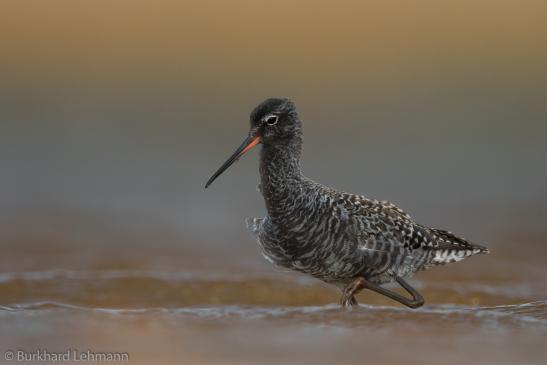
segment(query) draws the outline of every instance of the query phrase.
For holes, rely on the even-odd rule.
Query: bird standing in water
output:
[[[340,303],[344,308],[358,304],[354,296],[363,289],[370,289],[412,308],[420,307],[424,302],[423,297],[403,279],[418,271],[458,261],[473,255],[488,253],[488,249],[470,242],[447,231],[431,228],[414,222],[408,214],[389,202],[368,199],[363,196],[338,191],[320,184],[304,176],[301,171],[300,163],[303,140],[302,123],[291,100],[271,98],[266,100],[257,106],[250,115],[250,131],[243,143],[207,182],[206,188],[241,156],[259,144],[263,145],[260,156],[260,190],[264,198],[267,211],[266,217],[247,220],[248,228],[256,238],[266,259],[278,266],[309,274],[323,281],[338,286],[342,291]],[[411,299],[380,286],[392,282],[397,282],[410,294]]]

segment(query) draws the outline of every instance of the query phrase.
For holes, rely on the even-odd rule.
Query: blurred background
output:
[[[132,362],[179,363],[275,363],[277,358],[313,363],[336,359],[360,362],[363,345],[354,338],[377,328],[390,337],[401,332],[436,335],[422,339],[398,338],[400,346],[412,345],[420,363],[460,362],[459,348],[471,348],[467,354],[486,363],[540,363],[547,358],[536,336],[547,332],[547,272],[545,265],[547,230],[547,6],[544,1],[254,1],[119,1],[4,1],[0,6],[0,202],[0,269],[1,343],[24,349],[78,347],[133,351]],[[249,154],[205,191],[204,183],[247,134],[249,111],[266,97],[289,97],[295,101],[304,124],[305,141],[303,167],[307,176],[332,187],[396,203],[419,222],[452,231],[489,247],[493,254],[417,275],[415,281],[433,307],[429,312],[407,312],[372,294],[363,294],[361,302],[387,306],[385,310],[368,309],[349,314],[336,310],[337,291],[299,274],[280,272],[266,263],[244,225],[244,219],[266,213],[259,193],[257,152]],[[367,356],[387,364],[406,357],[404,350]],[[447,336],[428,357],[420,352],[440,333]],[[498,353],[482,351],[483,346],[511,343]],[[143,347],[152,338],[163,346],[161,351]],[[364,339],[382,349],[382,338],[369,336]],[[322,344],[333,346],[328,354],[313,347]],[[125,337],[102,337],[105,329]],[[253,336],[256,326],[270,329]],[[445,334],[447,322],[456,324]],[[476,332],[474,340],[462,335]],[[45,338],[54,329],[57,336]]]

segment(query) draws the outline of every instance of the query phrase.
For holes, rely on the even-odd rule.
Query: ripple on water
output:
[[[224,306],[198,306],[174,308],[155,307],[151,308],[111,308],[78,306],[69,303],[44,301],[0,306],[0,315],[50,314],[64,312],[132,317],[160,317],[177,320],[205,321],[210,320],[240,321],[253,320],[268,320],[279,321],[288,320],[298,323],[344,327],[379,326],[394,322],[405,324],[420,323],[420,326],[434,325],[442,322],[442,326],[461,324],[472,325],[472,323],[493,328],[525,327],[547,332],[547,301],[488,307],[470,307],[450,305],[433,305],[414,310],[399,307],[362,305],[350,311],[343,310],[336,304],[321,306],[287,307],[259,307],[228,305]]]

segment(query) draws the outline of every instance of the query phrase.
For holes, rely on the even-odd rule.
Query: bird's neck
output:
[[[261,191],[265,201],[269,216],[273,218],[279,217],[287,214],[296,199],[303,177],[300,167],[300,161],[302,146],[302,140],[300,135],[289,140],[270,145],[264,143],[261,153],[260,165]]]

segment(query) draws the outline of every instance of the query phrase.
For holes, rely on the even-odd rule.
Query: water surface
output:
[[[407,309],[374,293],[364,292],[359,297],[362,305],[349,311],[339,308],[337,290],[304,275],[277,271],[267,265],[239,269],[211,261],[203,267],[195,267],[189,261],[184,271],[168,265],[159,269],[135,262],[125,264],[123,269],[97,268],[98,262],[90,261],[87,269],[17,270],[0,274],[0,342],[8,349],[24,349],[28,351],[38,348],[60,351],[70,348],[82,350],[128,352],[132,363],[183,364],[211,363],[242,364],[293,362],[306,364],[349,363],[401,363],[437,364],[440,358],[446,364],[474,363],[489,364],[542,364],[547,357],[545,342],[547,335],[547,286],[544,279],[545,268],[529,266],[515,276],[496,269],[508,264],[507,258],[478,257],[459,264],[419,274],[411,281],[426,297],[426,305],[418,310]],[[483,264],[495,269],[487,275]]]

